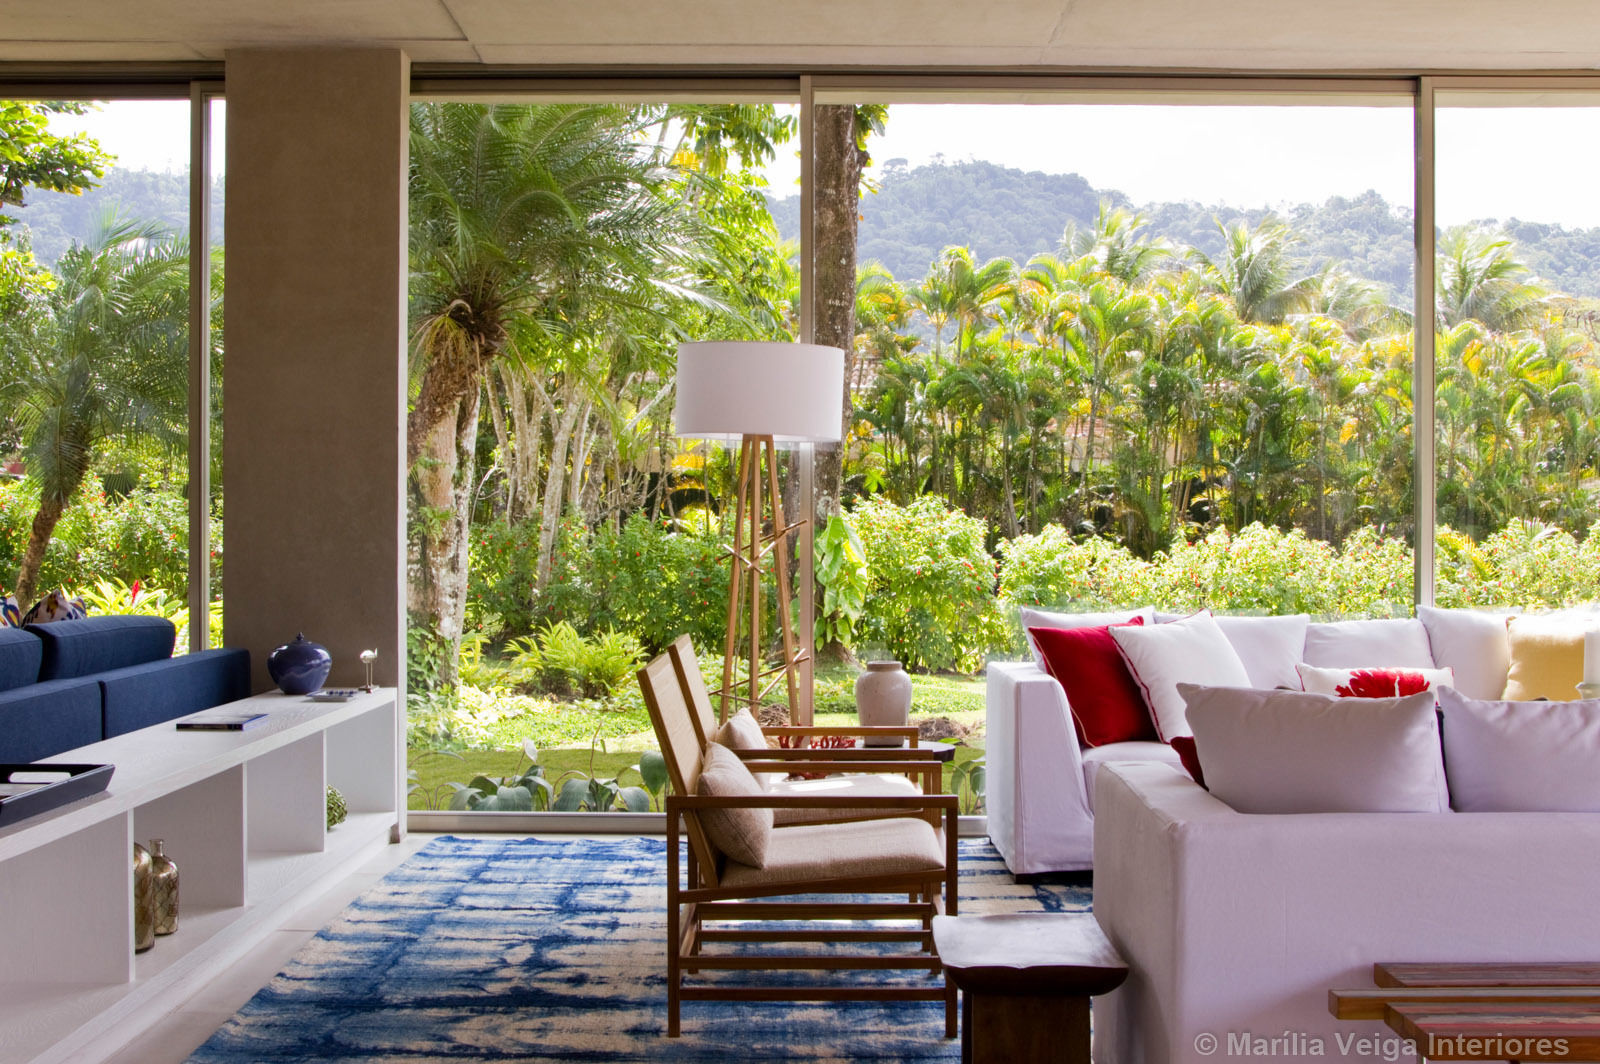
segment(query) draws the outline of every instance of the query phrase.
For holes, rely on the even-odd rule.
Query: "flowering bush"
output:
[[[39,579],[39,588],[87,589],[102,580],[116,580],[128,586],[137,581],[167,590],[180,601],[188,594],[188,502],[177,493],[138,489],[121,498],[108,497],[99,487],[86,485],[65,511],[48,546]],[[0,584],[10,584],[20,566],[38,504],[37,491],[25,481],[0,481]],[[213,515],[211,532],[213,578],[219,578],[222,560],[222,521]]]
[[[1412,555],[1404,541],[1381,537],[1371,530],[1358,530],[1340,547],[1306,537],[1300,529],[1287,532],[1254,523],[1234,535],[1221,529],[1192,544],[1183,543],[1147,562],[1136,559],[1121,546],[1099,538],[1077,543],[1058,527],[1002,544],[1001,595],[1012,604],[1093,608],[1138,606],[1153,603],[1172,611],[1215,610],[1252,613],[1380,616],[1407,613],[1411,595]]]
[[[978,667],[989,650],[1003,641],[1005,631],[995,596],[995,562],[985,548],[986,522],[950,508],[942,499],[925,495],[904,508],[882,498],[862,498],[854,506],[850,518],[865,551],[870,578],[862,620],[862,643],[880,645],[909,666],[935,670]]]

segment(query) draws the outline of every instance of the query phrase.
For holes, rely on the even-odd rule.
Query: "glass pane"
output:
[[[1406,97],[1375,102],[1306,97],[1269,106],[1216,106],[1174,97],[1169,105],[896,103],[855,113],[872,159],[860,201],[853,292],[830,293],[821,274],[839,255],[819,198],[849,152],[830,159],[818,133],[818,300],[854,298],[853,373],[856,422],[837,492],[865,555],[863,570],[844,569],[819,620],[819,638],[859,657],[893,656],[915,670],[914,720],[981,749],[984,661],[1026,654],[1015,611],[1022,604],[1078,611],[1153,604],[1158,610],[1377,615],[1408,612],[1412,595],[1411,371],[1411,114]],[[851,667],[823,665],[818,684],[819,719],[852,720]]]
[[[61,168],[23,176],[22,204],[8,203],[5,213],[16,219],[0,229],[4,316],[3,377],[18,384],[19,396],[0,416],[0,447],[7,474],[0,496],[0,582],[17,593],[22,611],[51,590],[82,598],[91,613],[154,613],[172,618],[179,627],[178,652],[187,647],[188,533],[187,473],[189,104],[183,101],[104,101],[85,104],[4,102],[4,135],[27,156],[25,130],[36,127],[68,160]],[[214,318],[214,347],[220,344],[221,314]]]
[[[408,424],[410,447],[409,736],[414,808],[659,809],[661,782],[645,756],[657,746],[633,671],[683,632],[691,635],[702,665],[720,684],[736,462],[727,448],[674,435],[676,348],[684,340],[793,340],[798,277],[793,248],[779,243],[758,166],[798,147],[794,108],[767,105],[523,103],[417,103],[412,112],[411,256],[412,400]]]
[[[1600,133],[1600,94],[1455,93],[1437,96],[1437,498],[1438,516],[1437,601],[1445,606],[1562,606],[1600,598],[1600,544],[1591,536],[1600,445],[1594,426],[1600,399],[1594,307],[1600,288],[1596,253],[1600,214],[1588,176],[1597,160],[1594,133]],[[1488,148],[1502,139],[1561,145],[1556,160],[1538,167]]]

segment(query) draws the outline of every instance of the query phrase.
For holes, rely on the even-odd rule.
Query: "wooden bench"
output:
[[[933,919],[934,945],[949,978],[962,992],[961,1025],[962,1059],[965,1064],[1088,1064],[1090,1057],[1090,997],[1112,991],[1125,980],[1128,968],[1089,913],[944,916]]]

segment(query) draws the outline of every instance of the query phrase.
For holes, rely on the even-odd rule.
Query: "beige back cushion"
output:
[[[769,808],[712,809],[700,810],[701,824],[712,845],[731,860],[755,868],[765,868],[768,846],[773,829],[773,810]],[[758,796],[765,792],[735,753],[719,743],[713,742],[706,747],[697,795],[713,797]]]
[[[1539,617],[1526,615],[1507,618],[1510,660],[1504,698],[1511,701],[1528,701],[1542,698],[1554,701],[1569,701],[1577,699],[1576,685],[1583,680],[1583,641],[1585,622],[1570,616]]]
[[[759,751],[768,749],[769,745],[758,723],[748,708],[742,708],[730,717],[715,734],[715,741],[737,751]],[[770,790],[774,782],[784,777],[780,773],[763,772],[754,775],[763,790]]]

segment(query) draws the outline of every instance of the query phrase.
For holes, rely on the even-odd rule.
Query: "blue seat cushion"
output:
[[[42,658],[42,644],[39,638],[28,630],[10,627],[0,627],[0,693],[37,682]]]
[[[104,707],[103,728],[106,739],[249,696],[249,652],[238,648],[223,648],[118,669],[97,677]]]
[[[71,679],[36,684],[0,693],[0,763],[27,763],[100,741],[102,736],[101,687],[94,679]]]
[[[44,681],[81,677],[170,658],[175,644],[174,623],[163,618],[144,616],[101,616],[77,620],[34,625],[24,629],[36,634],[44,645],[38,679]]]

